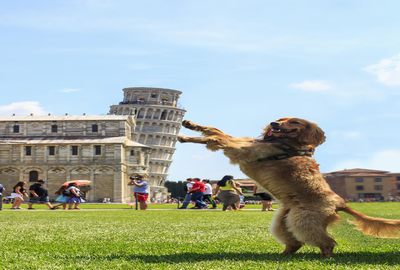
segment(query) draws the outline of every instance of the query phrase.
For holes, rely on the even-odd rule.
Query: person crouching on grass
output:
[[[130,185],[132,185],[135,187],[133,189],[135,198],[139,203],[140,210],[145,210],[147,209],[148,189],[148,182],[144,180],[145,176],[146,175],[141,174],[137,174],[135,175],[130,177],[131,183],[130,181]]]
[[[49,209],[54,210],[57,208],[53,207],[49,201],[48,190],[43,187],[45,181],[40,179],[34,184],[29,187],[29,197],[30,199],[28,205],[28,209],[30,210],[35,209],[31,206],[34,204],[46,204]]]
[[[195,202],[195,207],[194,205],[193,209],[205,209],[207,208],[207,204],[203,201],[203,196],[205,189],[205,184],[198,178],[193,178],[194,183],[193,184],[192,188],[190,190],[191,196],[191,200]]]

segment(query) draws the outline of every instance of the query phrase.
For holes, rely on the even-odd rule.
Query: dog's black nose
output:
[[[276,122],[272,122],[269,124],[273,127],[271,128],[279,128],[280,124]]]

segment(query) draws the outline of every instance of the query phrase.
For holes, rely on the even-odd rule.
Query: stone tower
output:
[[[130,87],[123,89],[124,97],[123,101],[116,105],[110,106],[110,114],[123,115],[136,115],[136,128],[133,135],[133,140],[152,147],[153,149],[150,160],[149,178],[150,190],[150,195],[153,200],[165,199],[167,191],[164,185],[172,159],[173,154],[175,150],[175,146],[183,117],[186,111],[178,106],[178,101],[179,97],[182,92],[171,89],[143,87]]]

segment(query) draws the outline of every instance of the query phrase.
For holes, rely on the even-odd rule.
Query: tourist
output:
[[[239,200],[236,205],[237,205],[237,209],[241,209],[245,207],[245,195],[244,197],[243,192],[241,186],[239,182],[235,182],[236,184],[236,185],[238,192],[237,192],[239,196]]]
[[[242,194],[241,190],[237,188],[236,182],[233,180],[233,176],[229,175],[225,175],[221,180],[217,182],[217,184],[216,188],[214,192],[214,195],[218,196],[219,200],[223,203],[223,208],[221,210],[226,211],[228,207],[232,207],[230,208],[237,211],[237,204],[240,200],[239,194],[240,195]]]
[[[55,209],[51,204],[49,201],[48,190],[43,187],[45,181],[40,179],[34,184],[29,187],[29,198],[28,209],[30,210],[35,209],[31,206],[34,204],[46,204],[49,209]]]
[[[67,187],[64,185],[63,185],[54,193],[59,196],[54,200],[60,204],[53,206],[56,208],[60,207],[58,206],[63,206],[63,210],[65,210],[67,209],[67,205],[69,198],[70,197],[66,196],[66,191]]]
[[[4,190],[5,192],[5,190],[4,186],[0,183],[0,210],[2,210],[3,199],[3,195],[2,197]]]
[[[191,200],[191,195],[190,191],[193,185],[193,183],[192,178],[188,178],[187,177],[186,182],[184,186],[184,189],[186,193],[185,198],[184,198],[182,206],[178,209],[187,209],[187,206],[190,204]]]
[[[255,183],[253,190],[254,195],[260,197],[262,201],[261,200],[262,207],[261,211],[274,211],[274,209],[272,207],[272,197],[267,191],[267,190],[257,183]]]
[[[203,201],[206,202],[207,202],[212,205],[212,209],[216,209],[216,203],[214,199],[212,197],[212,193],[213,195],[212,189],[213,189],[210,183],[210,180],[206,179],[202,180],[205,186],[205,190],[203,196]]]
[[[135,175],[130,177],[131,181],[131,184],[134,185],[134,190],[133,188],[135,198],[138,203],[139,201],[139,206],[140,210],[145,210],[147,209],[148,189],[148,183],[145,179],[145,175],[143,174],[137,174]]]
[[[69,207],[68,205],[68,210],[73,210],[71,209],[80,210],[79,206],[80,204],[80,203],[84,202],[82,198],[81,197],[81,191],[78,189],[77,184],[78,183],[73,182],[68,185],[68,186],[65,193],[69,197],[68,201]]]
[[[22,181],[19,181],[13,188],[13,192],[12,192],[10,197],[13,199],[13,203],[11,209],[15,210],[19,209],[23,209],[19,206],[21,206],[22,202],[24,202],[24,196],[27,197],[29,196],[27,195],[25,187],[26,183]]]
[[[195,202],[195,206],[192,208],[197,209],[202,209],[207,208],[207,204],[202,200],[205,189],[205,186],[203,182],[198,178],[193,178],[194,183],[193,184],[192,188],[190,190],[191,196],[191,200]]]

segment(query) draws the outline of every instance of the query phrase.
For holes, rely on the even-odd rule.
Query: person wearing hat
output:
[[[148,190],[148,182],[143,179],[145,179],[145,175],[141,174],[137,174],[135,175],[130,177],[131,182],[129,183],[134,186],[133,191],[134,191],[134,195],[138,202],[139,202],[139,206],[140,210],[146,210],[147,208],[147,201],[149,193]]]
[[[29,187],[29,198],[28,209],[33,210],[31,209],[35,209],[31,206],[38,203],[41,204],[45,204],[49,207],[47,208],[54,210],[55,206],[54,208],[49,201],[48,190],[43,187],[45,181],[41,179],[34,184]]]
[[[233,176],[229,175],[225,175],[221,180],[217,182],[217,185],[213,196],[217,195],[219,199],[223,204],[223,209],[221,210],[226,211],[229,206],[232,210],[237,210],[237,204],[240,200],[239,194],[240,195],[242,195],[242,191],[238,188],[236,183],[233,179]]]

